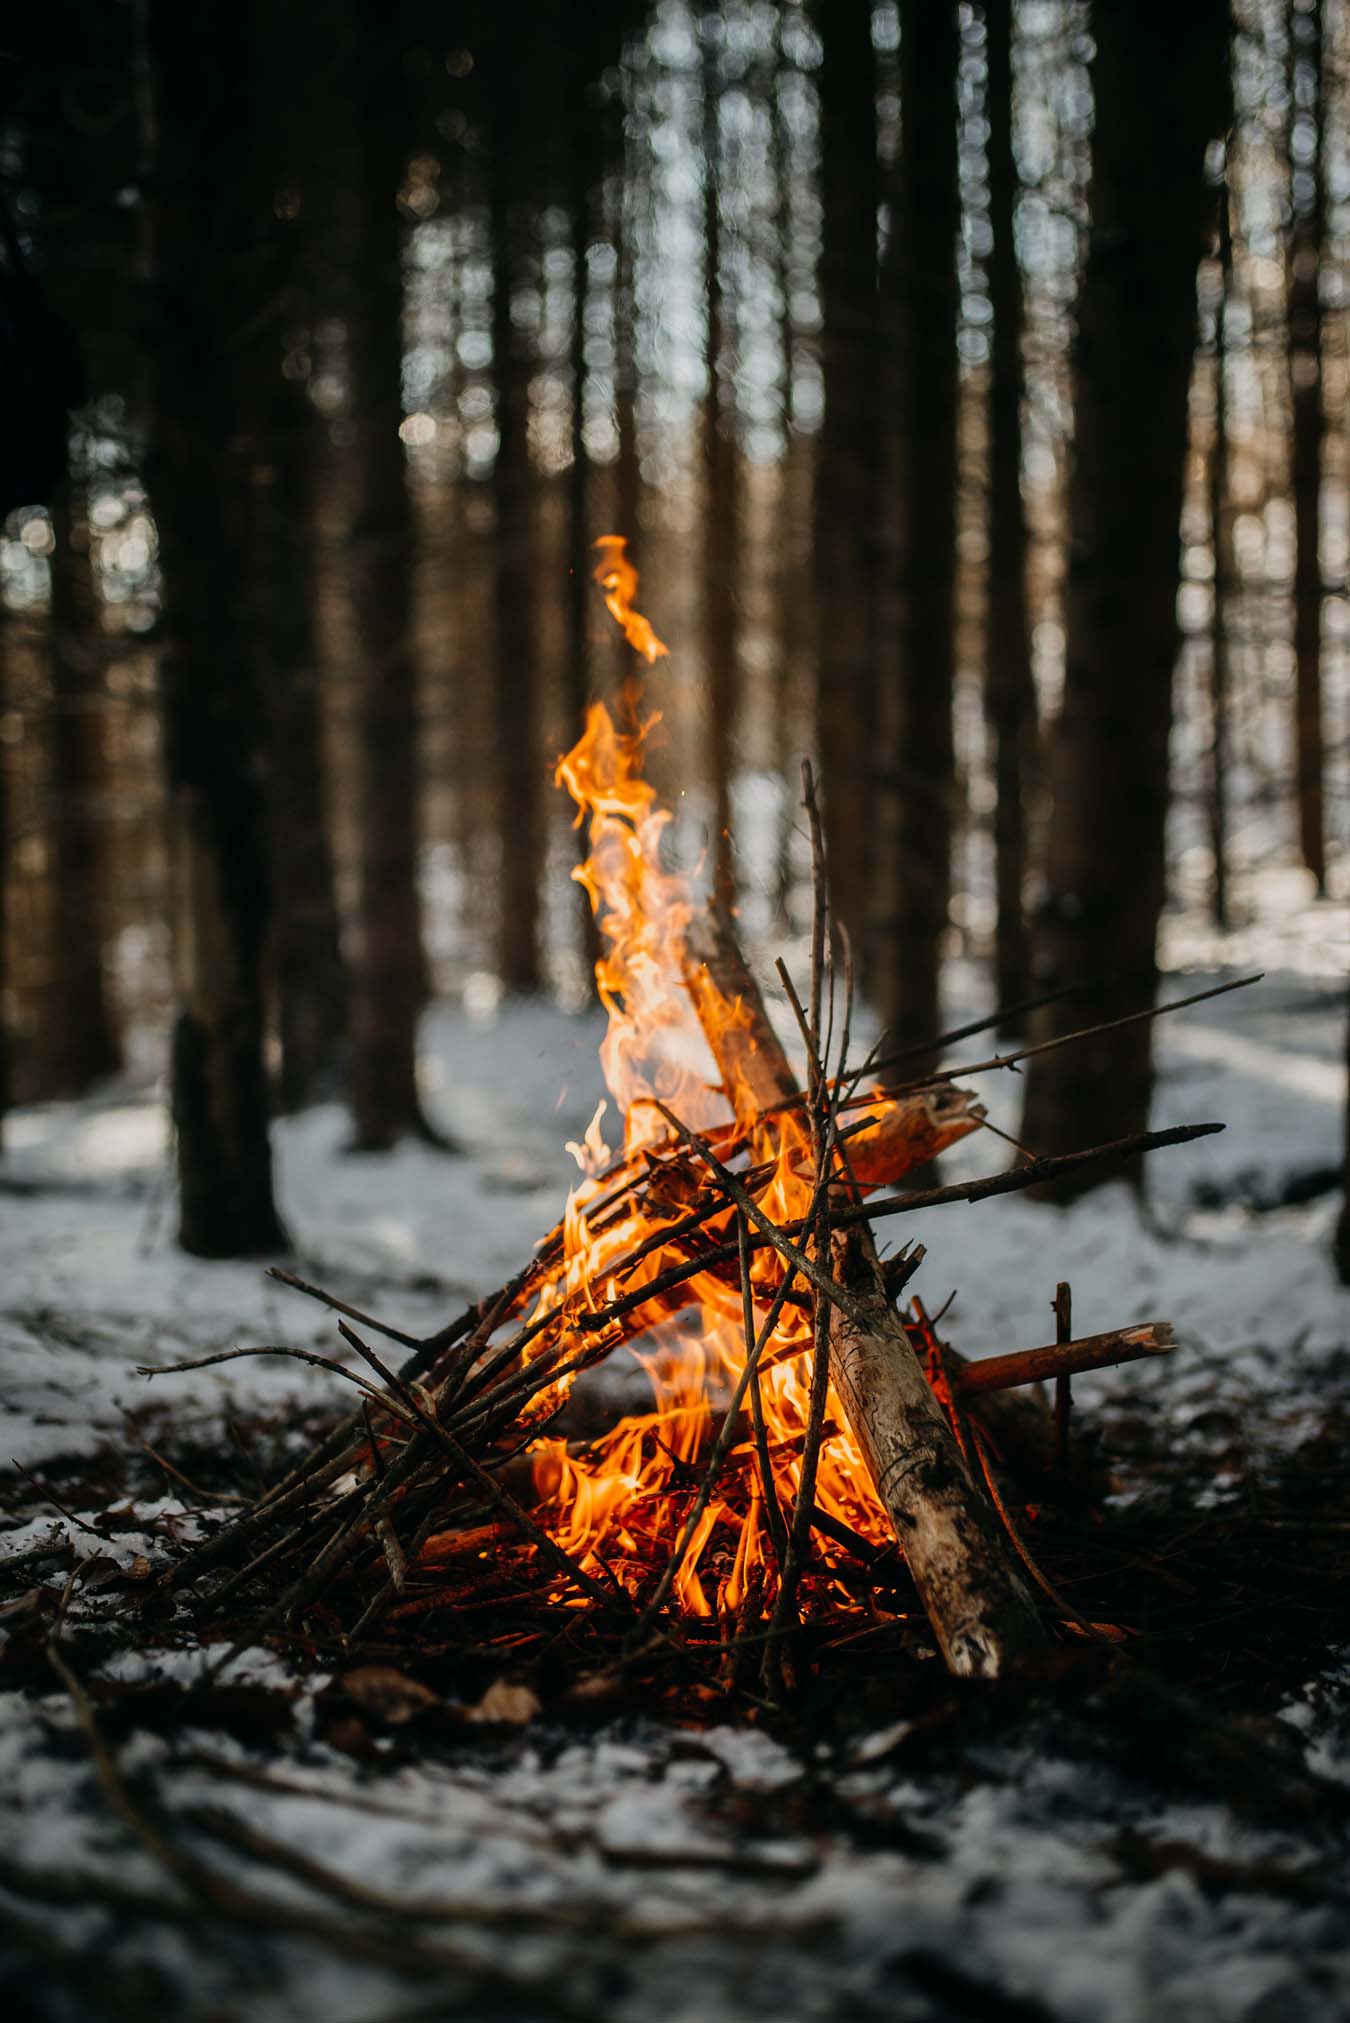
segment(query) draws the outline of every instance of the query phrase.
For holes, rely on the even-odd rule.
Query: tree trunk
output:
[[[908,11],[901,40],[902,151],[899,212],[887,277],[897,316],[902,393],[898,426],[903,468],[899,707],[891,777],[897,796],[893,913],[878,993],[882,1013],[900,1046],[931,1040],[940,1030],[940,971],[949,910],[954,783],[953,700],[958,387],[956,338],[960,299],[956,262],[960,209],[957,156],[956,89],[959,40],[956,11],[948,0]]]
[[[703,59],[703,129],[704,235],[707,386],[702,417],[703,503],[703,647],[709,715],[708,740],[712,773],[712,833],[710,853],[718,901],[729,905],[735,896],[732,862],[732,786],[736,716],[739,695],[737,593],[739,514],[733,354],[725,297],[722,204],[722,152],[720,126],[720,71],[717,46],[705,40]]]
[[[1292,418],[1292,487],[1296,526],[1294,602],[1296,677],[1294,727],[1300,852],[1321,897],[1326,888],[1323,721],[1321,681],[1322,580],[1320,550],[1322,450],[1324,428],[1320,288],[1324,227],[1324,99],[1320,0],[1291,8],[1291,137],[1303,132],[1310,144],[1304,160],[1293,160],[1293,223],[1289,289],[1289,354]]]
[[[1048,987],[1080,978],[1103,978],[1099,988],[1050,1009],[1042,1024],[1047,1035],[1104,1018],[1122,1009],[1121,979],[1129,979],[1131,1004],[1156,982],[1155,939],[1165,888],[1165,838],[1173,671],[1178,649],[1179,527],[1187,443],[1196,269],[1213,216],[1203,173],[1205,146],[1221,123],[1229,14],[1223,0],[1202,0],[1181,11],[1157,5],[1101,9],[1095,17],[1097,93],[1090,246],[1078,317],[1075,456],[1068,501],[1070,560],[1065,602],[1067,641],[1064,699],[1049,753],[1053,800],[1045,872],[1046,897],[1036,929],[1036,981]],[[1060,1152],[1080,1141],[1122,1138],[1145,1128],[1152,1090],[1151,1021],[1038,1057],[1029,1072],[1023,1138],[1040,1154]],[[1099,1183],[1101,1169],[1086,1169],[1075,1191]]]
[[[54,545],[51,563],[51,659],[54,708],[52,794],[53,881],[56,952],[55,1001],[52,1008],[50,1051],[56,1089],[76,1095],[120,1066],[120,1052],[103,959],[100,799],[106,791],[100,622],[87,521],[75,509],[69,484],[52,510]]]
[[[787,15],[781,15],[768,88],[772,93],[772,171],[775,187],[775,275],[778,292],[778,340],[780,349],[782,452],[778,469],[772,585],[775,658],[774,766],[783,788],[777,827],[774,893],[776,923],[790,930],[799,810],[793,787],[801,754],[802,727],[809,715],[814,670],[812,646],[812,440],[798,425],[795,377],[799,362],[799,343],[793,298],[796,278],[794,260],[795,186],[804,174],[795,149],[783,97],[784,82],[794,71]]]
[[[1346,1077],[1347,1085],[1343,1182],[1342,1202],[1334,1236],[1334,1260],[1341,1283],[1350,1287],[1350,1015],[1347,1019]],[[0,1083],[0,1100],[3,1100],[3,1085]]]
[[[870,947],[874,819],[876,676],[873,595],[877,509],[877,343],[875,67],[867,7],[817,0],[814,17],[823,52],[818,74],[822,234],[819,276],[824,413],[818,444],[813,513],[817,619],[817,738],[823,786],[825,831],[837,915],[848,929],[864,972]]]
[[[566,680],[567,720],[563,742],[568,743],[582,731],[586,708],[595,690],[592,675],[592,633],[598,605],[593,577],[595,540],[605,529],[591,527],[591,474],[584,429],[587,364],[586,314],[589,280],[588,250],[596,199],[595,180],[597,164],[589,113],[581,87],[576,87],[569,147],[573,290],[572,325],[570,335],[571,399],[571,465],[568,477],[568,533],[570,557],[567,610]],[[583,886],[576,889],[578,931],[588,976],[593,976],[601,945],[594,910]],[[583,863],[590,847],[584,827],[574,832],[577,861]],[[618,531],[630,540],[634,529],[621,525]]]
[[[416,1030],[428,987],[419,895],[420,798],[417,683],[412,632],[414,527],[402,443],[402,231],[397,199],[406,164],[403,53],[380,0],[356,0],[357,33],[353,98],[357,121],[353,282],[347,314],[354,436],[351,458],[359,503],[348,543],[358,661],[358,800],[360,860],[350,1085],[356,1150],[388,1150],[404,1135],[431,1137],[417,1092]]]
[[[537,597],[535,502],[528,438],[530,363],[524,335],[512,324],[512,295],[520,277],[519,217],[520,153],[526,145],[514,99],[518,86],[501,49],[494,83],[490,207],[493,278],[492,335],[498,445],[494,462],[495,546],[494,578],[496,653],[493,685],[496,737],[499,860],[498,971],[508,991],[534,992],[540,984],[539,883],[543,858],[540,790],[535,608]]]
[[[269,221],[240,208],[237,183],[220,170],[249,140],[239,124],[260,55],[255,14],[246,11],[224,39],[209,34],[197,14],[168,0],[142,0],[140,19],[147,152],[153,167],[145,198],[146,253],[151,289],[148,473],[158,532],[163,605],[160,674],[167,779],[177,1012],[172,1045],[171,1085],[180,1190],[180,1242],[196,1255],[229,1256],[274,1251],[286,1242],[274,1205],[263,1055],[261,961],[269,909],[262,783],[262,706],[253,658],[242,635],[248,446],[242,435],[238,377],[242,352],[267,332],[254,289],[259,243]]]
[[[621,171],[617,176],[612,218],[616,256],[616,275],[613,302],[615,414],[618,441],[616,471],[616,531],[634,545],[640,536],[641,471],[637,433],[637,313],[632,221],[627,210],[627,167],[621,159]],[[627,672],[629,649],[620,632],[617,641],[621,667]]]
[[[251,475],[250,625],[266,702],[269,783],[269,845],[273,900],[270,977],[280,1055],[276,1085],[280,1106],[289,1111],[338,1092],[345,1066],[350,988],[342,950],[329,815],[322,677],[316,632],[318,532],[315,517],[319,422],[307,390],[314,336],[320,236],[335,237],[320,158],[335,110],[329,72],[313,79],[304,110],[297,113],[292,86],[295,65],[304,59],[311,24],[306,0],[274,0],[269,10],[277,60],[257,85],[263,129],[257,164],[256,201],[278,218],[275,284],[278,313],[269,345],[257,347],[249,417],[258,444]]]
[[[348,1027],[349,981],[342,951],[329,816],[321,673],[315,632],[314,415],[302,383],[282,377],[280,352],[271,362],[265,455],[254,467],[254,593],[257,607],[256,648],[266,688],[270,797],[269,843],[274,899],[271,962],[280,1053],[278,1091],[281,1107],[289,1112],[337,1091],[341,1083]]]
[[[1037,706],[1032,670],[1026,575],[1027,535],[1022,491],[1023,291],[1015,240],[1018,181],[1012,134],[1012,64],[1013,0],[991,0],[987,7],[990,204],[993,244],[988,271],[994,316],[989,421],[989,542],[985,706],[992,737],[996,796],[994,815],[996,910],[995,951],[996,1003],[1005,1007],[1029,997],[1030,949],[1024,899],[1027,860],[1026,805],[1035,753]],[[1004,1020],[1005,1032],[1021,1031],[1021,1018]]]
[[[1228,721],[1230,670],[1228,637],[1229,601],[1236,579],[1230,499],[1227,385],[1227,316],[1232,277],[1232,255],[1228,155],[1225,150],[1224,178],[1218,193],[1218,292],[1214,313],[1214,382],[1213,435],[1208,470],[1211,541],[1214,568],[1210,668],[1211,741],[1208,792],[1208,813],[1213,871],[1211,893],[1213,919],[1220,931],[1229,925],[1227,838],[1229,788]]]
[[[4,1121],[10,1105],[10,1042],[8,1012],[8,881],[10,850],[9,763],[7,746],[0,744],[0,1153],[3,1149]],[[10,617],[0,599],[0,719],[6,714],[9,689]]]

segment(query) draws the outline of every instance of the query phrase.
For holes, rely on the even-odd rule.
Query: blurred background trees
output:
[[[1200,955],[1219,965],[1291,877],[1343,901],[1350,647],[1346,328],[1348,0],[1097,1],[600,0],[592,7],[252,0],[228,18],[158,0],[78,1],[53,21],[30,9],[0,54],[0,510],[0,1039],[11,1102],[78,1094],[170,1032],[183,1242],[207,1254],[276,1247],[267,1115],[340,1095],[362,1149],[438,1134],[417,1079],[417,1023],[433,996],[542,992],[581,1007],[594,940],[566,876],[577,847],[548,775],[588,696],[612,693],[626,664],[587,580],[595,537],[625,532],[673,660],[652,685],[665,724],[651,763],[677,814],[670,844],[737,905],[751,939],[802,928],[807,864],[795,813],[799,754],[819,756],[836,901],[872,1004],[903,1046],[932,1040],[957,998],[1004,1006],[1004,1029],[1037,1037],[1149,1001],[1178,908],[1217,923]],[[1047,1054],[1028,1077],[1025,1137],[1038,1152],[1141,1128],[1152,1092],[1149,1028],[1122,1045]],[[1066,981],[1093,989],[1029,1016],[1017,1008]]]

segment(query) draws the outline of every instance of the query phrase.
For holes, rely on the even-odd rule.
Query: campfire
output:
[[[1068,1420],[1070,1374],[1170,1351],[1172,1329],[1161,1321],[1074,1340],[1067,1287],[1059,1288],[1057,1341],[969,1362],[946,1343],[912,1283],[925,1253],[912,1244],[883,1259],[876,1238],[889,1218],[1022,1189],[1078,1164],[1181,1142],[1221,1127],[1190,1124],[936,1188],[902,1184],[987,1119],[954,1070],[890,1081],[904,1057],[854,1054],[854,984],[846,935],[832,925],[813,777],[803,766],[803,807],[813,843],[813,935],[802,987],[778,964],[804,1067],[800,1075],[769,1017],[728,915],[667,862],[670,818],[643,769],[658,714],[635,677],[614,712],[597,702],[557,771],[589,839],[577,876],[594,908],[602,951],[595,976],[608,1024],[600,1056],[609,1095],[572,1151],[581,1172],[557,1225],[510,1283],[420,1342],[284,1272],[276,1276],[329,1305],[361,1369],[293,1350],[332,1369],[363,1392],[357,1409],[249,1510],[163,1572],[162,1581],[213,1613],[247,1612],[246,1640],[321,1619],[354,1651],[443,1621],[525,1661],[558,1640],[595,1636],[612,1668],[672,1654],[779,1692],[820,1639],[925,1618],[951,1671],[988,1677],[1036,1659],[1056,1637],[1110,1637],[1113,1626],[1084,1622],[1041,1570],[1025,1538],[1028,1498],[1085,1493],[1091,1471]],[[651,1406],[585,1438],[577,1382],[624,1347],[650,1379]],[[653,667],[667,650],[635,605],[637,577],[618,536],[603,539],[596,582],[641,662]],[[397,1369],[371,1343],[375,1335],[413,1352]],[[1011,1064],[1003,1055],[960,1073]]]

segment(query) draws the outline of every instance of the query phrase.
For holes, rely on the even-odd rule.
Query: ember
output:
[[[644,775],[644,753],[659,716],[630,684],[619,722],[598,702],[556,772],[588,828],[589,853],[575,874],[591,900],[603,946],[595,976],[609,1022],[600,1060],[623,1127],[622,1151],[610,1157],[601,1105],[574,1154],[582,1172],[558,1226],[512,1283],[424,1343],[395,1373],[353,1328],[396,1333],[333,1300],[342,1334],[370,1369],[361,1410],[253,1509],[163,1576],[173,1588],[234,1560],[212,1607],[284,1565],[293,1576],[260,1627],[297,1623],[323,1599],[357,1642],[380,1622],[489,1609],[506,1623],[524,1603],[566,1604],[640,1656],[658,1640],[730,1659],[751,1646],[767,1687],[792,1678],[792,1643],[805,1625],[866,1626],[912,1614],[911,1582],[953,1671],[993,1674],[1037,1656],[1056,1625],[1094,1635],[1042,1575],[1014,1524],[1000,1475],[1063,1491],[1073,1462],[1041,1399],[1016,1387],[1172,1348],[1164,1322],[968,1364],[943,1343],[920,1301],[896,1306],[924,1255],[919,1247],[881,1264],[871,1230],[881,1216],[1026,1186],[1082,1161],[1174,1142],[1220,1127],[1200,1124],[1022,1166],[979,1182],[869,1199],[983,1125],[983,1107],[945,1071],[915,1083],[861,1090],[870,1065],[850,1062],[853,981],[846,939],[832,937],[812,773],[802,768],[816,864],[814,936],[805,1004],[779,964],[806,1058],[800,1087],[728,921],[662,859],[671,816]],[[653,1406],[585,1442],[569,1422],[575,1381],[626,1344],[648,1373]],[[621,537],[608,536],[595,575],[611,613],[648,664],[667,651],[634,602],[638,582]],[[545,1632],[504,1628],[500,1645],[534,1650]]]

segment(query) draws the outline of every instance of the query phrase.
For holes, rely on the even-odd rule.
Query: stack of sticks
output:
[[[1034,1048],[859,1094],[859,1082],[896,1058],[849,1063],[853,987],[845,938],[835,965],[813,784],[804,769],[805,800],[816,854],[810,983],[803,1002],[779,964],[807,1062],[800,1085],[726,917],[713,908],[689,929],[685,980],[736,1114],[723,1128],[700,1134],[660,1103],[668,1136],[610,1169],[581,1212],[592,1235],[612,1226],[641,1198],[653,1228],[626,1256],[606,1264],[603,1297],[590,1284],[548,1303],[537,1300],[564,1256],[560,1224],[510,1282],[420,1341],[283,1271],[281,1281],[326,1303],[363,1370],[293,1347],[242,1348],[173,1367],[194,1370],[245,1355],[290,1355],[328,1369],[361,1391],[360,1405],[248,1509],[160,1572],[160,1587],[243,1624],[224,1661],[248,1643],[324,1624],[352,1655],[435,1618],[451,1645],[509,1650],[531,1655],[588,1627],[621,1666],[672,1650],[713,1655],[722,1674],[754,1645],[760,1683],[790,1682],[804,1627],[838,1627],[839,1606],[888,1593],[893,1614],[923,1614],[952,1673],[989,1677],[1035,1662],[1061,1622],[1085,1629],[1041,1574],[1011,1516],[1006,1480],[1046,1486],[1069,1467],[1067,1385],[1071,1374],[1168,1352],[1175,1344],[1165,1321],[1071,1339],[1063,1286],[1056,1343],[969,1363],[941,1342],[925,1308],[905,1291],[924,1254],[916,1245],[882,1262],[874,1228],[888,1218],[1039,1186],[1077,1167],[1185,1142],[1223,1128],[1212,1122],[1180,1126],[947,1185],[876,1194],[985,1120],[957,1077],[1011,1064]],[[746,1343],[742,1369],[696,1460],[673,1463],[640,1523],[627,1527],[622,1565],[605,1553],[568,1551],[550,1518],[531,1451],[559,1414],[573,1379],[680,1308],[696,1279],[713,1276],[740,1290]],[[776,1358],[775,1330],[788,1303],[809,1311],[810,1409],[785,1508],[762,1410],[761,1380]],[[772,1546],[764,1566],[739,1584],[735,1617],[688,1608],[690,1544],[707,1550],[711,1509],[729,1555],[756,1495]],[[895,1545],[884,1550],[817,1505],[820,1449],[844,1422],[861,1452]],[[791,1108],[803,1113],[813,1166],[807,1212],[776,1222],[763,1201],[771,1171],[750,1161],[765,1120]],[[395,1368],[371,1345],[372,1334],[412,1352]],[[1036,1385],[1055,1379],[1058,1409],[1053,1417]],[[729,1022],[711,1011],[731,1001],[741,1012]],[[842,995],[836,1047],[832,1005]]]

